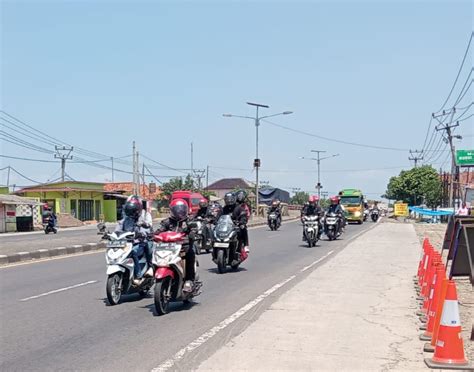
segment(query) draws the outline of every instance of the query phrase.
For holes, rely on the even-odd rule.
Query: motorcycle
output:
[[[185,303],[189,303],[192,298],[199,295],[202,285],[196,270],[196,275],[193,290],[190,292],[184,292],[183,288],[185,281],[185,267],[186,263],[183,258],[185,254],[182,248],[186,237],[184,233],[168,231],[155,235],[154,239],[157,244],[153,254],[152,262],[155,268],[155,275],[154,302],[156,311],[160,316],[169,313],[169,302],[183,301]],[[195,264],[197,268],[197,260]]]
[[[363,220],[365,222],[366,222],[369,216],[369,212],[370,213],[368,209],[364,209]]]
[[[270,213],[268,217],[268,225],[272,231],[276,231],[280,226],[279,221],[278,223],[278,218],[276,213]]]
[[[328,213],[325,218],[324,223],[324,227],[325,233],[330,241],[337,239],[341,234],[341,224],[340,217],[335,213]]]
[[[371,218],[373,222],[377,222],[379,218],[379,210],[377,209],[372,209],[371,214]]]
[[[212,250],[212,241],[213,240],[209,239],[210,231],[209,224],[207,220],[199,217],[194,220],[195,228],[196,232],[195,233],[195,242],[196,254],[201,254],[204,250],[208,253]],[[204,229],[207,229],[208,234],[207,234],[209,238],[205,239],[204,234]]]
[[[139,285],[134,284],[134,263],[131,255],[135,240],[140,237],[134,232],[115,232],[111,233],[102,231],[98,234],[104,233],[103,238],[107,240],[105,256],[107,264],[107,275],[106,294],[110,305],[117,305],[120,301],[123,294],[138,293],[142,298],[146,296],[154,283],[153,277],[145,277]],[[149,269],[144,254],[140,259],[140,268],[142,275]],[[139,243],[140,244],[146,244],[146,240]]]
[[[45,234],[49,234],[51,232],[55,234],[57,234],[57,228],[55,226],[54,222],[48,221],[47,223],[43,224],[44,228],[44,230]]]
[[[221,274],[226,271],[227,266],[230,266],[233,270],[237,270],[239,266],[247,257],[247,253],[242,248],[238,238],[238,234],[239,228],[233,223],[232,218],[228,215],[222,215],[219,219],[216,224],[214,231],[213,258],[213,262],[217,264],[218,272]]]
[[[314,247],[316,244],[319,238],[319,217],[317,216],[305,216],[301,219],[303,219],[303,228],[305,240],[307,241],[308,245],[308,247]]]

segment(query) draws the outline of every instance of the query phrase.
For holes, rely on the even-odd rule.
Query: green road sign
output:
[[[474,166],[474,150],[457,150],[456,153],[456,164],[459,166]]]

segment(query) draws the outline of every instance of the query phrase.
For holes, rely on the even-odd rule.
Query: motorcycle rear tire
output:
[[[159,316],[167,314],[169,311],[169,299],[165,298],[165,293],[169,291],[169,286],[171,286],[171,280],[169,277],[156,281],[154,289],[154,302],[156,311]]]
[[[217,252],[217,260],[216,258],[217,263],[218,273],[221,274],[226,272],[226,265],[225,261],[224,252],[222,249]]]
[[[108,301],[111,306],[117,305],[120,301],[122,293],[122,279],[120,274],[116,273],[116,274],[111,275],[107,278],[106,291]]]

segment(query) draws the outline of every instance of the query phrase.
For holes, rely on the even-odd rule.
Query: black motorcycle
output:
[[[56,234],[57,232],[56,224],[54,219],[51,218],[50,217],[44,225],[44,230],[45,234],[53,233]]]
[[[239,230],[238,226],[236,226],[229,215],[222,215],[217,222],[214,231],[213,256],[213,262],[217,264],[218,272],[221,274],[226,271],[227,266],[230,266],[233,270],[237,270],[239,266],[246,258],[238,238]]]
[[[195,245],[197,254],[202,254],[205,250],[208,254],[212,249],[212,238],[211,234],[212,230],[211,231],[209,220],[198,217],[193,221],[195,226],[194,231],[195,229]]]
[[[379,218],[379,210],[377,209],[372,209],[371,214],[371,218],[373,222],[377,222]]]
[[[342,220],[340,216],[335,213],[330,212],[332,213],[327,213],[325,218],[324,221],[324,231],[329,240],[331,241],[336,239],[341,235],[342,231],[341,224],[342,226]]]
[[[279,220],[277,215],[275,212],[271,212],[268,216],[268,225],[272,231],[276,231],[280,226]]]

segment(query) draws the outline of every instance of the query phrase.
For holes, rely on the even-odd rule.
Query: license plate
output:
[[[126,245],[126,243],[122,241],[112,241],[107,244],[107,248],[124,248]]]
[[[214,247],[221,248],[225,248],[229,247],[229,243],[217,242],[215,242],[214,245]]]

